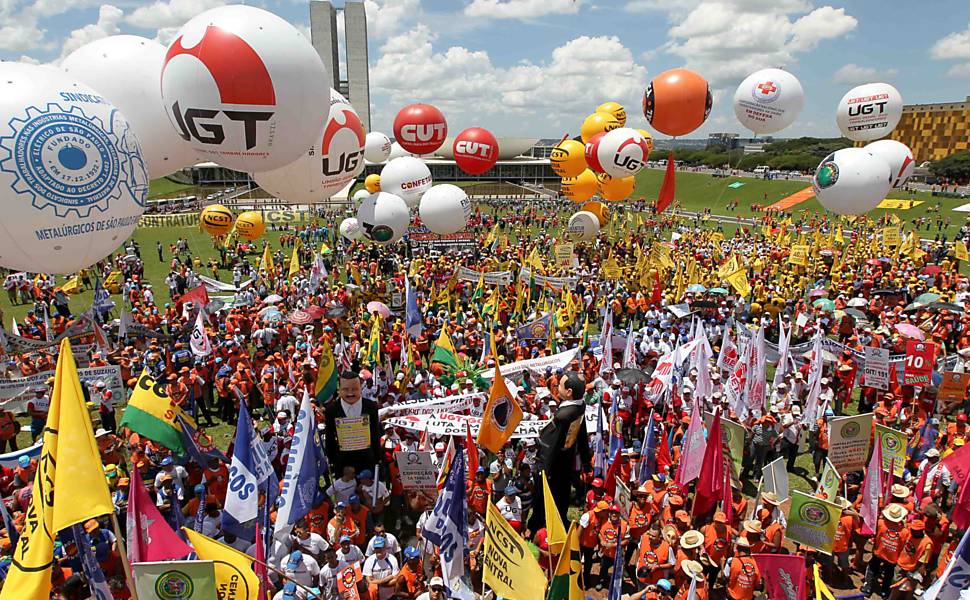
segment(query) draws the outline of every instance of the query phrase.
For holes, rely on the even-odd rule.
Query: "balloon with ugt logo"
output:
[[[497,140],[491,132],[482,128],[475,127],[466,129],[455,138],[453,145],[454,160],[459,168],[466,173],[473,175],[478,175],[486,172],[497,163],[499,149]]]
[[[327,115],[328,75],[320,58],[309,42],[295,27],[272,13],[254,7],[234,5],[217,8],[200,13],[183,26],[167,51],[161,73],[161,90],[165,109],[177,133],[187,141],[196,155],[230,168],[248,172],[261,172],[280,168],[296,160],[318,139]]]
[[[447,123],[442,113],[435,106],[424,104],[412,104],[401,109],[395,118],[393,125],[393,129],[396,142],[406,151],[418,155],[429,154],[441,147],[447,136]]]
[[[366,137],[363,127],[354,109],[336,90],[331,89],[331,102],[329,118],[317,142],[301,157],[289,164],[271,171],[253,173],[253,179],[266,191],[287,202],[297,204],[307,204],[324,201],[350,183],[364,169],[364,149]]]

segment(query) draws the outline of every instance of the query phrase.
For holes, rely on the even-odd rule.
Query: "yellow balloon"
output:
[[[599,196],[608,201],[620,201],[626,199],[632,194],[635,187],[635,177],[631,176],[622,178],[613,177],[607,174],[597,174]]]
[[[371,174],[366,177],[364,183],[365,189],[370,193],[376,193],[380,191],[380,174]]]
[[[581,209],[583,211],[587,211],[593,213],[599,221],[601,227],[605,226],[609,221],[610,217],[610,211],[607,205],[598,201],[591,201],[584,204]]]
[[[263,235],[265,228],[265,224],[261,213],[257,211],[248,211],[239,215],[236,222],[236,231],[240,238],[249,241],[254,241],[258,239]]]
[[[552,170],[561,177],[566,178],[576,177],[587,168],[587,164],[585,160],[585,146],[581,142],[571,139],[566,139],[553,149],[550,156]]]
[[[590,198],[596,193],[597,187],[597,181],[595,173],[588,169],[584,169],[578,176],[570,178],[563,178],[561,186],[561,192],[568,198],[574,202],[579,203],[584,202]]]
[[[203,209],[200,215],[200,225],[202,229],[212,236],[223,236],[230,232],[233,222],[233,215],[231,211],[222,205],[216,204],[207,206]]]
[[[610,101],[602,104],[595,110],[598,112],[604,112],[612,114],[620,123],[620,127],[625,126],[627,120],[627,116],[625,108],[617,102]]]
[[[653,152],[654,148],[654,141],[651,134],[647,131],[642,129],[637,129],[638,133],[644,138],[648,146],[649,150],[648,154]]]
[[[622,126],[620,122],[615,115],[605,112],[595,112],[587,117],[581,127],[581,137],[584,143],[588,141],[592,136],[598,133],[611,131]]]

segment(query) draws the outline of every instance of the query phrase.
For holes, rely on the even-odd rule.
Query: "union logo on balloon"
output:
[[[393,128],[396,141],[405,150],[414,154],[428,154],[433,152],[441,146],[447,137],[447,124],[443,115],[436,107],[425,104],[412,104],[401,109],[395,118]]]
[[[454,159],[458,167],[463,171],[472,175],[478,175],[486,172],[497,163],[499,149],[497,140],[491,132],[482,128],[475,127],[466,129],[457,136],[453,144]]]

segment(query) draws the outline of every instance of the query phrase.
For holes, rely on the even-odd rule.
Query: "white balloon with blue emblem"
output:
[[[19,271],[69,274],[90,266],[116,250],[132,233],[145,209],[149,179],[138,139],[122,112],[96,91],[55,68],[5,62],[0,64],[0,198],[3,206],[0,241],[0,266]]]
[[[60,66],[70,76],[79,80],[97,90],[109,101],[122,111],[142,145],[142,152],[149,175],[152,179],[163,177],[199,162],[190,145],[177,134],[170,122],[163,105],[159,83],[159,79],[167,48],[153,40],[131,35],[117,35],[97,40],[78,48],[64,59]]]
[[[862,215],[877,207],[881,200],[885,198],[891,187],[891,179],[890,166],[882,159],[862,148],[851,147],[838,150],[825,158],[818,166],[813,178],[813,191],[824,208],[840,215]]]
[[[363,230],[363,237],[378,244],[388,244],[400,240],[407,231],[410,215],[408,207],[403,199],[393,194],[385,192],[379,192],[366,197],[358,210],[357,219]]]

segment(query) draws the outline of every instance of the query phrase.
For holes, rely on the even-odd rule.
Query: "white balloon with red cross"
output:
[[[789,126],[799,116],[804,104],[804,91],[798,79],[793,74],[780,69],[770,68],[760,70],[746,77],[737,88],[734,97],[733,104],[736,117],[742,125],[757,135],[764,135],[777,132]]]

